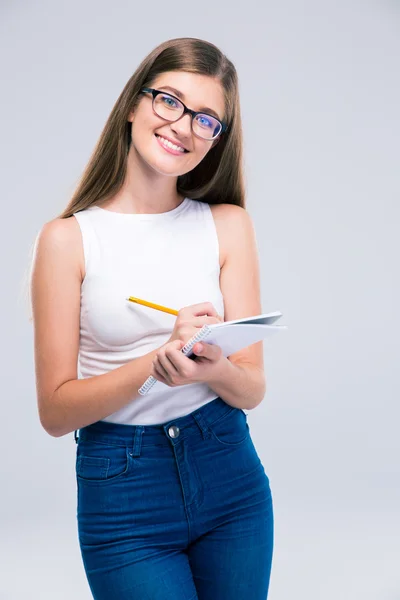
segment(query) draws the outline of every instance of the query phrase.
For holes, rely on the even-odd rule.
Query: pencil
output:
[[[126,300],[140,304],[158,310],[172,314],[177,316],[179,311],[150,302],[135,297],[129,296],[131,297],[126,298]]]

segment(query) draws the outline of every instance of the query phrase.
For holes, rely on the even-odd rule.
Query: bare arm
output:
[[[67,381],[57,388],[50,399],[46,415],[46,425],[42,422],[47,432],[54,436],[58,437],[97,421],[120,409],[138,395],[138,390],[150,374],[152,361],[158,350],[158,348],[153,351],[129,362],[125,365],[101,375],[79,380],[78,379]]]
[[[259,314],[262,312],[260,293],[260,278],[259,259],[255,229],[249,213],[242,208],[234,205],[221,204],[213,207],[217,225],[220,230],[226,252],[225,258],[220,275],[220,287],[224,297],[225,317],[226,321]],[[233,354],[225,361],[221,361],[222,367],[217,380],[207,383],[215,393],[224,398],[227,403],[240,408],[253,409],[262,401],[266,392],[266,379],[264,371],[263,342],[261,341],[240,350]]]
[[[43,226],[37,239],[30,283],[34,329],[34,349],[37,399],[40,421],[44,429],[52,436],[59,437],[102,419],[118,410],[139,395],[138,390],[150,373],[153,359],[159,348],[107,373],[85,379],[78,379],[77,369],[79,346],[80,318],[80,298],[82,277],[83,249],[79,226],[74,217],[66,219],[54,219]]]

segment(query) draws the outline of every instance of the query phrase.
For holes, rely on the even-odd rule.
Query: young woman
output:
[[[187,340],[204,325],[261,313],[258,258],[254,227],[245,206],[242,164],[242,135],[237,74],[232,62],[213,44],[194,38],[177,38],[161,44],[144,59],[126,85],[111,112],[92,157],[67,208],[59,217],[44,224],[37,237],[31,278],[38,408],[42,427],[55,438],[74,431],[76,444],[77,516],[79,542],[88,582],[95,600],[266,600],[268,592],[273,549],[273,510],[269,480],[251,439],[246,412],[261,403],[266,389],[261,341],[225,358],[218,346],[204,343],[195,345],[196,360],[190,360],[179,351]],[[179,310],[178,316],[127,301],[129,295]],[[137,392],[150,374],[160,381],[145,396]]]

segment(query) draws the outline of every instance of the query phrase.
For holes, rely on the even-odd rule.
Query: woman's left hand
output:
[[[208,382],[214,378],[223,365],[227,358],[223,356],[222,351],[220,346],[203,342],[196,343],[193,348],[193,351],[196,356],[195,360],[189,358],[182,353],[181,349],[185,344],[180,340],[173,340],[160,348],[153,360],[151,374],[154,378],[171,387],[179,386],[199,382]]]

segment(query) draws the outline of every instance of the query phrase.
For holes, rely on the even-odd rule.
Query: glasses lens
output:
[[[159,93],[156,97],[153,104],[155,112],[161,117],[167,120],[173,121],[178,119],[182,115],[184,108],[181,102],[175,98],[169,95],[164,93]]]
[[[199,136],[205,139],[210,140],[216,138],[220,134],[222,127],[220,122],[216,119],[210,115],[204,114],[198,114],[193,121],[193,131]]]

